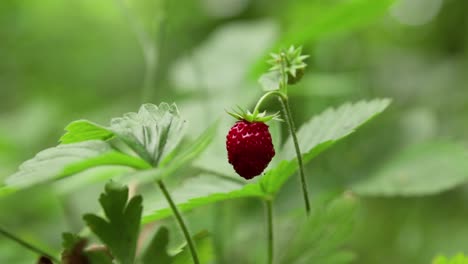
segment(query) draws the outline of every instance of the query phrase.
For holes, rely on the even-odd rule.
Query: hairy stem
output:
[[[170,206],[171,209],[181,229],[185,238],[191,254],[193,261],[194,264],[200,264],[197,252],[195,246],[195,244],[188,230],[188,228],[182,217],[182,216],[172,198],[166,187],[162,181],[163,180],[158,180],[157,183],[162,192]]]
[[[294,145],[298,163],[299,167],[299,171],[304,202],[305,202],[305,208],[308,215],[310,212],[310,205],[308,192],[307,183],[305,176],[302,157],[301,151],[299,146],[294,123],[292,117],[291,111],[289,105],[288,100],[283,98],[284,97],[279,97],[279,100],[282,106],[284,114],[284,117],[286,121],[291,135],[293,140]]]
[[[8,232],[2,228],[0,228],[0,234],[16,242],[25,248],[31,251],[36,253],[41,256],[47,257],[48,258],[54,262],[59,263],[60,261],[56,258],[47,253],[33,245],[23,240]]]
[[[273,217],[273,208],[272,200],[270,199],[266,199],[268,200],[265,200],[266,213],[267,221],[267,233],[268,249],[268,253],[267,264],[273,264],[274,256],[274,238]]]

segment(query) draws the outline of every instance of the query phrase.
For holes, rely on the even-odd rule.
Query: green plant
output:
[[[283,110],[283,117],[288,127],[290,134],[283,147],[277,146],[278,160],[257,181],[249,182],[203,171],[195,177],[188,179],[183,185],[170,191],[165,184],[174,174],[190,164],[208,145],[216,132],[216,122],[194,141],[188,142],[183,140],[187,122],[180,116],[176,106],[163,103],[159,105],[143,104],[137,113],[128,113],[120,117],[112,119],[109,126],[102,126],[86,120],[73,121],[66,128],[67,132],[60,138],[61,144],[38,153],[34,158],[23,163],[18,172],[10,176],[0,191],[1,196],[36,185],[54,182],[64,182],[68,179],[79,178],[78,174],[91,168],[116,166],[129,168],[124,177],[100,176],[100,180],[111,178],[122,183],[131,183],[134,188],[153,182],[167,202],[159,208],[151,207],[152,195],[145,195],[148,208],[143,208],[141,195],[130,195],[128,188],[112,182],[107,184],[104,193],[98,198],[105,215],[87,214],[83,218],[89,228],[103,243],[97,250],[86,247],[88,238],[75,234],[65,233],[61,263],[129,263],[208,263],[213,258],[212,245],[208,234],[192,236],[181,212],[218,201],[247,197],[256,197],[264,203],[266,210],[267,242],[267,263],[274,263],[276,258],[282,263],[308,263],[313,260],[322,263],[345,263],[352,259],[351,254],[339,249],[349,233],[354,211],[355,198],[351,195],[339,196],[316,205],[313,214],[309,201],[304,164],[335,143],[352,133],[357,128],[383,111],[391,103],[387,98],[344,105],[336,109],[332,108],[312,118],[296,131],[288,95],[288,84],[298,82],[300,74],[305,68],[304,60],[307,56],[301,55],[301,48],[292,47],[273,56],[272,69],[259,80],[266,91],[258,101],[253,111],[233,115],[249,121],[278,119],[278,114],[267,116],[259,112],[261,107],[269,96],[277,96]],[[283,185],[298,169],[306,210],[296,233],[291,238],[293,246],[279,256],[275,251],[274,202],[277,194]],[[177,251],[168,251],[168,230],[161,227],[150,242],[145,252],[136,249],[141,226],[173,214],[186,241]],[[52,261],[59,262],[52,253],[28,247]],[[27,243],[12,235],[22,245]]]

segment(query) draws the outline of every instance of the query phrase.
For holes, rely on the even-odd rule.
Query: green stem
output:
[[[171,209],[181,229],[185,238],[191,254],[193,261],[194,264],[200,264],[200,263],[195,246],[195,244],[188,230],[188,228],[182,217],[182,216],[172,198],[170,194],[166,188],[162,180],[158,180],[157,183],[162,192],[170,206]]]
[[[268,200],[265,200],[266,213],[267,221],[267,229],[268,249],[268,253],[267,264],[273,264],[274,256],[274,241],[273,214],[273,207],[272,200],[270,199],[266,199]]]
[[[293,140],[294,145],[298,163],[302,190],[304,200],[305,204],[305,208],[308,215],[310,212],[310,204],[309,200],[307,184],[304,171],[302,156],[298,141],[292,116],[288,101],[288,100],[280,96],[279,100],[282,106],[284,114],[284,117],[286,121],[291,135]]]
[[[256,105],[253,111],[253,113],[258,114],[259,112],[259,110],[262,104],[266,98],[272,95],[276,95],[280,97],[280,98],[287,99],[287,97],[284,93],[274,90],[276,91],[271,91],[267,92],[258,100]]]
[[[54,262],[59,263],[60,261],[56,258],[47,253],[40,249],[21,239],[12,234],[1,228],[0,229],[0,234],[1,234],[10,239],[16,242],[27,249],[32,251],[40,255],[48,258]]]

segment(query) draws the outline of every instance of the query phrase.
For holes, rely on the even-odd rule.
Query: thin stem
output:
[[[287,123],[290,133],[292,137],[293,141],[298,162],[301,184],[302,191],[305,204],[306,213],[309,214],[310,212],[310,204],[309,200],[307,184],[305,176],[303,164],[301,151],[299,146],[294,123],[291,112],[287,96],[279,96],[279,100],[282,106],[284,117]],[[282,66],[280,70],[281,75],[282,79],[280,83],[280,94],[287,95],[287,90],[288,86],[286,68],[287,58],[286,53],[282,52],[280,53]]]
[[[33,252],[39,254],[37,255],[43,256],[48,258],[54,262],[59,263],[59,260],[56,258],[47,253],[31,244],[19,238],[12,234],[1,228],[0,229],[0,234],[1,234],[10,239],[16,242],[27,249],[33,251]]]
[[[274,238],[273,217],[273,209],[272,200],[270,199],[266,199],[268,200],[265,200],[266,213],[267,221],[267,230],[268,250],[268,255],[267,264],[273,264],[274,256]]]
[[[298,162],[302,191],[305,204],[305,208],[308,215],[310,212],[310,204],[309,200],[307,184],[305,176],[302,157],[301,152],[299,145],[291,112],[289,105],[288,100],[281,97],[278,98],[282,106],[284,114],[284,117],[287,123],[290,133],[292,137],[293,141]]]
[[[274,90],[276,91],[270,91],[266,93],[258,100],[256,105],[253,111],[253,113],[259,113],[259,110],[262,104],[266,98],[272,95],[276,95],[280,97],[281,98],[287,99],[287,97],[284,93]]]
[[[182,231],[185,238],[191,254],[192,255],[193,263],[196,264],[200,264],[194,242],[191,237],[187,226],[182,217],[182,216],[173,200],[170,194],[166,188],[162,180],[158,180],[157,183],[162,192],[170,206],[177,221]]]

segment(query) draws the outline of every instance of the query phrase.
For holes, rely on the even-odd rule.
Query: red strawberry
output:
[[[229,163],[232,164],[236,172],[245,179],[250,179],[262,173],[274,156],[275,152],[271,136],[269,132],[268,127],[264,122],[250,122],[246,120],[240,120],[231,128],[226,138],[226,145]]]

